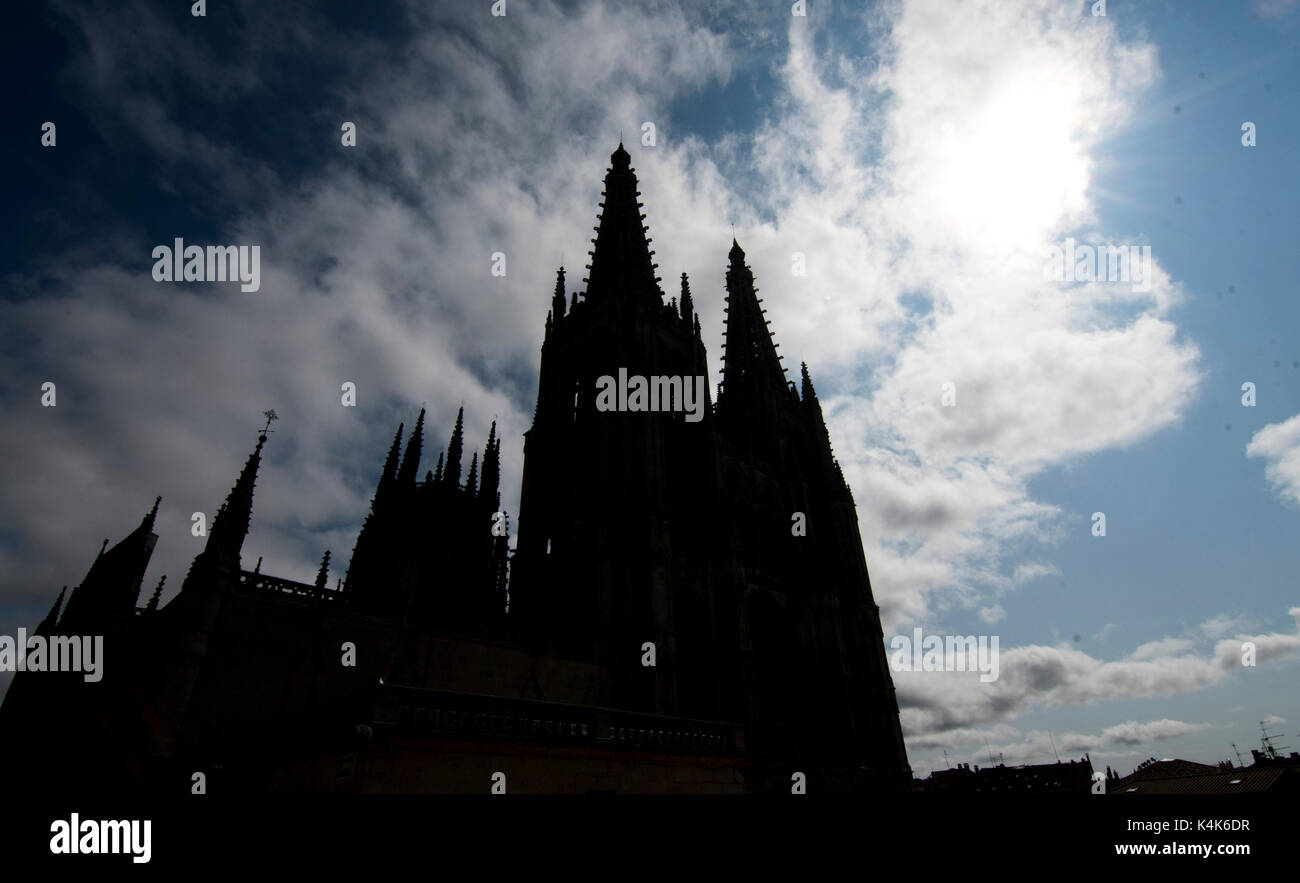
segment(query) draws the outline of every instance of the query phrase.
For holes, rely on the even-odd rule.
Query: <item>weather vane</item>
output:
[[[262,431],[264,435],[271,431],[269,427],[272,421],[279,419],[274,409],[271,409],[263,412],[264,415],[267,419],[266,425]]]

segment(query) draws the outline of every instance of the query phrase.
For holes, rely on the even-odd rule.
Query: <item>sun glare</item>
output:
[[[1088,163],[1081,146],[1074,142],[1072,121],[1068,104],[1041,87],[1019,86],[1005,90],[968,117],[967,137],[946,145],[948,156],[940,175],[942,182],[941,200],[953,222],[979,240],[982,247],[1009,249],[1035,248],[1063,219],[1084,209],[1088,182]]]

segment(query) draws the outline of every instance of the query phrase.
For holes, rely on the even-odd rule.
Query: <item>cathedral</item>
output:
[[[153,793],[901,793],[912,781],[853,498],[835,458],[811,375],[803,365],[798,384],[788,379],[743,251],[733,239],[727,259],[725,343],[716,395],[709,396],[707,355],[687,275],[672,299],[660,287],[630,156],[621,144],[610,158],[585,286],[571,291],[560,268],[546,315],[533,423],[523,437],[523,474],[516,519],[501,508],[500,438],[493,423],[484,450],[465,453],[463,408],[432,468],[424,412],[396,431],[345,574],[331,582],[328,552],[312,585],[263,573],[242,555],[266,433],[260,434],[175,597],[161,606],[162,581],[142,604],[158,502],[125,540],[101,550],[80,585],[59,595],[36,636],[103,635],[103,678],[91,683],[76,672],[19,671],[0,707],[0,733],[11,778],[72,791],[123,788]]]

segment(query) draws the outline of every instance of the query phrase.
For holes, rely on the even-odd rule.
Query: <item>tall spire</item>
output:
[[[823,468],[829,467],[833,471],[835,484],[843,488],[848,498],[852,498],[838,462],[835,458],[823,412],[807,367],[806,363],[801,363],[802,406],[805,418],[818,442],[819,454]]]
[[[166,579],[166,575],[162,575],[158,584],[154,592],[146,606],[147,610],[157,610],[160,598]]]
[[[444,467],[444,452],[440,450],[436,466],[433,475],[433,482],[440,482],[442,478]]]
[[[400,423],[386,458],[380,480],[368,514],[358,535],[348,566],[344,588],[350,591],[366,579],[369,570],[377,556],[377,543],[381,545],[384,532],[381,526],[387,517],[391,515],[392,493],[398,487],[399,463],[399,454],[404,423]],[[417,440],[413,431],[411,441]]]
[[[734,239],[729,255],[730,263],[726,276],[727,297],[725,349],[722,368],[723,381],[718,403],[719,411],[736,408],[739,403],[742,410],[752,410],[763,396],[789,397],[789,392],[771,333],[753,283],[752,271],[745,263],[743,250]]]
[[[495,503],[499,498],[500,465],[500,443],[496,437],[496,421],[492,421],[488,440],[484,453],[481,486],[479,494],[480,498]]]
[[[215,518],[202,555],[237,569],[240,561],[240,553],[250,525],[254,486],[262,452],[267,436],[265,431],[259,435],[256,447],[247,460],[235,484]]]
[[[660,301],[664,295],[659,288],[646,228],[643,224],[642,204],[638,200],[637,179],[630,165],[630,157],[621,142],[611,157],[611,166],[606,174],[601,213],[596,231],[586,291],[588,299],[607,297],[650,298]]]
[[[314,584],[318,588],[325,588],[328,577],[330,557],[330,551],[327,549],[324,554]]]
[[[136,529],[111,548],[107,548],[107,540],[81,583],[72,592],[62,613],[61,624],[71,627],[97,627],[99,617],[105,614],[133,615],[144,575],[158,537],[153,531],[161,498],[159,497]]]
[[[801,388],[802,398],[805,403],[816,400],[816,394],[811,380],[806,362],[801,362]]]
[[[459,410],[454,429],[447,450],[448,455],[443,474],[444,481],[455,486],[459,486],[461,471],[461,463],[463,448],[463,421],[464,409],[462,405]]]
[[[472,456],[471,464],[469,474],[466,485],[466,490],[471,497],[477,496],[478,472],[478,454],[476,450]]]
[[[565,313],[565,271],[562,265],[558,270],[554,293],[552,310],[554,321],[557,321],[563,317]]]
[[[414,485],[417,477],[422,445],[423,424],[426,410],[422,408],[414,428],[410,436],[396,479],[398,486],[406,488]]]
[[[683,320],[689,329],[691,327],[694,313],[694,307],[687,274],[684,271],[681,275],[681,300],[680,313]]]
[[[376,496],[376,501],[395,481],[397,476],[401,439],[404,428],[404,422],[399,424],[385,461]]]
[[[136,547],[137,553],[142,559],[139,569],[138,576],[133,579],[134,587],[131,604],[132,611],[138,604],[145,570],[158,537],[153,532],[162,496],[157,496],[150,512],[143,518],[140,526],[132,537],[138,537]]]

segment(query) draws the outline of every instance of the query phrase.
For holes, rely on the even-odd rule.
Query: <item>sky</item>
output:
[[[733,233],[745,250],[789,368],[808,362],[856,508],[885,635],[997,636],[1001,674],[989,684],[970,672],[895,672],[909,759],[918,776],[960,762],[1041,763],[1084,756],[1125,773],[1151,755],[1215,763],[1259,745],[1261,720],[1283,745],[1299,745],[1300,312],[1297,308],[1300,4],[1292,0],[1105,2],[1013,0],[858,3],[726,3],[505,1],[457,2],[291,3],[215,0],[197,17],[185,3],[52,1],[7,9],[5,151],[6,231],[0,253],[0,635],[37,625],[62,587],[80,582],[104,539],[120,541],[162,495],[146,593],[166,574],[165,604],[200,548],[190,516],[216,510],[253,446],[266,408],[278,411],[260,471],[244,566],[310,583],[326,548],[341,576],[397,424],[425,407],[428,465],[464,405],[467,442],[481,448],[494,419],[503,438],[503,501],[517,507],[523,435],[535,404],[539,348],[557,266],[579,283],[609,155],[621,138],[632,155],[666,293],[687,272],[717,385],[727,253]],[[153,248],[176,240],[260,246],[261,287],[153,280]],[[1149,253],[1145,282],[1052,278],[1048,256],[1068,242]],[[356,384],[356,407],[340,404],[345,382]],[[1256,646],[1256,665],[1241,664],[1243,642]]]

